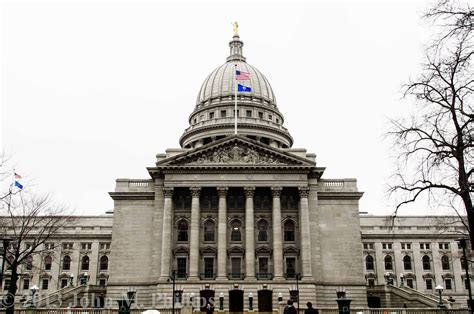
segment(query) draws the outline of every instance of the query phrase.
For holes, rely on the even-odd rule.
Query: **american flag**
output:
[[[238,80],[250,80],[250,73],[241,71],[240,70],[236,70],[236,74],[235,79]]]

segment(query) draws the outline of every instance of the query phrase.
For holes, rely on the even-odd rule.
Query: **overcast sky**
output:
[[[108,193],[114,190],[116,178],[148,178],[146,167],[154,165],[155,155],[173,147],[179,147],[178,140],[186,127],[202,82],[213,69],[223,63],[229,52],[228,43],[232,36],[232,22],[237,19],[247,61],[266,75],[275,92],[279,109],[285,117],[285,125],[295,139],[294,147],[302,147],[317,154],[317,165],[327,167],[324,178],[357,178],[359,190],[366,192],[360,203],[360,210],[376,214],[387,214],[393,210],[393,203],[385,198],[386,182],[392,168],[390,143],[383,138],[388,118],[402,115],[410,109],[410,102],[401,99],[402,85],[420,72],[424,43],[429,35],[429,29],[419,18],[427,6],[427,1],[317,2],[312,3],[228,2],[198,2],[194,3],[145,1],[16,1],[2,2],[1,63],[2,138],[4,150],[11,155],[15,167],[38,192],[50,192],[56,201],[74,208],[78,214],[100,214],[114,207]],[[425,204],[420,203],[402,213],[432,213]]]

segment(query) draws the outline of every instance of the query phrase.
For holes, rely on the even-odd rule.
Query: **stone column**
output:
[[[218,187],[217,190],[219,198],[218,209],[218,234],[217,241],[218,239],[217,262],[217,275],[218,279],[226,279],[227,265],[227,212],[226,203],[227,191],[228,191],[227,187]]]
[[[255,192],[255,187],[245,187],[244,189],[246,200],[245,223],[245,253],[246,251],[245,260],[245,273],[246,279],[255,279],[255,246],[254,237],[255,233],[254,220],[254,203],[253,199]]]
[[[299,210],[299,230],[300,228],[299,240],[301,253],[302,277],[312,277],[311,256],[311,242],[309,222],[309,207],[308,203],[309,189],[308,187],[299,188],[300,203]]]
[[[173,217],[172,206],[172,202],[173,188],[163,187],[164,204],[163,215],[162,238],[161,263],[161,271],[160,276],[163,280],[169,278],[170,272],[170,266],[172,262],[170,258],[171,256],[172,225]]]
[[[272,217],[273,239],[273,252],[274,274],[274,279],[283,279],[283,258],[282,239],[281,216],[281,203],[280,199],[282,188],[280,187],[273,187],[272,190],[273,202]]]
[[[199,255],[200,233],[200,197],[200,187],[192,187],[190,189],[192,198],[191,207],[190,245],[189,262],[189,279],[198,279],[199,271]]]

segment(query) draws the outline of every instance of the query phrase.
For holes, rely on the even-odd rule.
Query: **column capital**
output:
[[[220,199],[221,198],[225,198],[227,196],[228,188],[229,187],[224,187],[220,186],[215,189],[217,189],[217,193]]]
[[[309,194],[309,187],[299,187],[298,190],[300,198],[308,198]]]
[[[244,188],[244,193],[247,199],[248,198],[253,198],[255,193],[255,187],[247,186],[245,187]]]
[[[172,187],[164,187],[163,190],[163,194],[165,198],[171,198],[173,195],[174,188]]]
[[[280,197],[282,192],[282,187],[271,187],[272,196],[275,198],[276,197]]]
[[[192,198],[195,198],[200,196],[201,188],[202,187],[190,187],[190,190]]]

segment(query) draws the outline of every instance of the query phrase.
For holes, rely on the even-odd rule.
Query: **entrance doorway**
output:
[[[272,290],[259,290],[258,293],[258,311],[261,312],[272,312]]]
[[[207,304],[209,303],[215,307],[216,305],[214,300],[215,292],[214,290],[201,290],[200,293],[200,310],[205,313]]]
[[[369,297],[368,298],[368,307],[371,308],[380,308],[381,306],[381,302],[380,297],[377,297],[371,296]]]
[[[243,312],[244,307],[243,296],[243,290],[229,290],[229,312]]]

